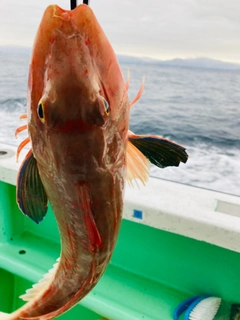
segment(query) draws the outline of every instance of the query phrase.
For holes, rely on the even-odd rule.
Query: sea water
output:
[[[233,194],[240,196],[240,71],[231,70],[218,70],[172,67],[154,65],[147,63],[132,64],[120,63],[125,79],[129,69],[131,77],[129,92],[130,101],[132,100],[138,91],[142,81],[143,75],[145,75],[145,88],[141,98],[131,109],[130,129],[137,134],[151,134],[163,136],[185,146],[189,155],[188,162],[179,166],[160,169],[152,166],[150,175],[182,183]],[[22,132],[16,141],[14,135],[15,129],[24,123],[24,120],[20,121],[19,116],[26,112],[26,95],[28,68],[30,53],[30,49],[0,48],[0,142],[17,146],[27,134]]]

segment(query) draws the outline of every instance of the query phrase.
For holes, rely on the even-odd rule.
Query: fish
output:
[[[30,62],[28,82],[27,105],[27,114],[22,115],[20,119],[27,119],[27,124],[19,127],[16,131],[16,136],[26,129],[29,135],[17,148],[17,159],[24,146],[31,141],[31,147],[20,167],[17,179],[17,203],[22,213],[38,224],[44,219],[50,202],[57,222],[61,240],[61,250],[60,257],[50,271],[21,297],[26,302],[23,306],[9,314],[1,314],[0,319],[14,320],[19,319],[39,319],[43,320],[56,318],[73,307],[92,290],[103,274],[111,258],[119,233],[122,217],[125,183],[140,180],[144,185],[148,178],[150,162],[160,167],[176,166],[187,161],[188,156],[185,148],[176,143],[158,136],[133,134],[129,129],[130,107],[140,99],[144,83],[131,103],[128,97],[129,79],[125,82],[113,49],[90,7],[82,3],[73,10],[65,10],[56,5],[50,5],[45,11],[36,35]]]

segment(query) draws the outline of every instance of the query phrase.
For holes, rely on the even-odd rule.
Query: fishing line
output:
[[[77,0],[70,0],[70,5],[72,11],[77,5]]]
[[[74,8],[76,8],[77,4],[77,0],[70,0],[70,6],[72,11]],[[83,4],[89,5],[88,4],[89,1],[88,0],[83,0]]]

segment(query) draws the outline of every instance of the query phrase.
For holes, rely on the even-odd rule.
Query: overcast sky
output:
[[[240,0],[131,0],[90,0],[90,5],[117,53],[121,53],[142,56],[147,56],[166,60],[178,57],[184,58],[205,57],[240,62]],[[0,45],[18,45],[31,46],[42,15],[47,5],[55,3],[47,0],[0,0]],[[65,9],[69,9],[70,0],[58,0],[57,4]]]

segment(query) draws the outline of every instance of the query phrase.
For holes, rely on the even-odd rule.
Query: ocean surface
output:
[[[145,88],[141,98],[131,109],[130,129],[138,134],[149,134],[160,135],[185,146],[190,157],[186,164],[181,164],[179,168],[174,167],[159,169],[155,167],[151,167],[151,175],[170,180],[236,195],[240,195],[240,70],[218,70],[159,66],[146,63],[135,64],[126,62],[121,64],[122,71],[126,79],[128,68],[130,71],[131,79],[129,93],[130,101],[134,98],[139,89],[144,74],[145,76]],[[27,134],[21,133],[16,140],[14,134],[16,128],[25,122],[19,120],[19,116],[26,112],[26,94],[28,66],[31,51],[25,50],[0,48],[0,142],[17,146]]]

